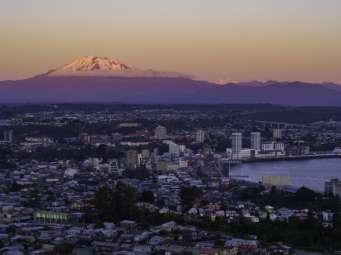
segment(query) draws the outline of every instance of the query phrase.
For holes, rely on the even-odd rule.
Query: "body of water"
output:
[[[333,178],[337,178],[341,179],[341,158],[334,158],[330,159],[301,160],[293,161],[276,161],[268,162],[246,163],[234,166],[231,170],[231,176],[242,176],[239,178],[253,182],[258,182],[262,181],[262,176],[271,175],[278,175],[289,176],[291,186],[298,187],[304,186],[317,191],[324,191],[324,183]]]

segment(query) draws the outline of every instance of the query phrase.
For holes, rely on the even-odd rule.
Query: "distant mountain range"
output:
[[[95,57],[83,57],[59,68],[29,79],[13,81],[0,81],[0,103],[79,103],[83,102],[96,103],[137,103],[152,104],[156,103],[167,104],[176,104],[180,103],[191,104],[201,103],[206,104],[222,104],[237,103],[241,104],[264,103],[298,106],[341,106],[341,85],[326,83],[280,82],[275,81],[261,82],[257,81],[251,82],[230,83],[223,85],[202,81],[195,80],[186,75],[175,73],[151,70],[144,70],[133,67],[112,59]]]

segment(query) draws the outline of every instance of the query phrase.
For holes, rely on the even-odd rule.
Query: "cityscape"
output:
[[[341,128],[340,109],[336,108],[327,114],[339,118],[308,122],[293,122],[289,119],[300,111],[306,116],[316,117],[316,109],[254,105],[186,106],[118,105],[65,105],[39,105],[5,106],[1,108],[0,129],[2,133],[0,166],[1,170],[1,251],[5,254],[84,254],[290,254],[303,250],[336,251],[340,248],[339,236],[341,181],[340,163],[341,159]],[[260,164],[266,169],[268,164],[301,164],[303,174],[309,175],[309,169],[304,169],[305,162],[319,163],[324,160],[333,163],[335,169],[319,169],[319,173],[333,171],[320,190],[309,187],[305,179],[301,180],[301,186],[293,185],[290,180],[296,178],[295,173],[279,174],[274,170],[259,176],[259,181],[251,181],[237,169]],[[263,121],[258,116],[269,112],[269,108],[275,117],[284,112],[291,112],[279,121]]]
[[[95,0],[0,0],[0,255],[336,255],[341,253],[341,0],[238,0],[163,0]]]

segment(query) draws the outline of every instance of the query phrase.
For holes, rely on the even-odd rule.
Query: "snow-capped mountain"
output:
[[[198,80],[175,73],[146,70],[127,65],[114,59],[89,56],[77,59],[61,67],[41,75],[27,79],[15,81],[0,81],[0,103],[64,103],[68,102],[77,103],[93,102],[100,103],[143,103],[196,104],[200,103],[209,104],[225,104],[234,103],[243,104],[266,103],[283,105],[304,106],[341,106],[341,92],[338,85],[334,84],[295,82],[282,82],[272,81],[262,82],[258,81],[242,82],[231,82],[221,85],[211,82]]]
[[[63,66],[53,71],[51,74],[62,73],[88,72],[98,71],[113,72],[118,72],[116,71],[122,72],[135,70],[136,69],[132,67],[120,62],[117,60],[105,57],[85,56],[87,57],[82,57],[75,60],[70,63]]]
[[[85,56],[77,59],[68,64],[56,69],[49,71],[46,75],[51,77],[54,76],[104,76],[127,77],[188,77],[188,76],[176,73],[159,71],[151,70],[145,70],[134,67],[121,62],[115,59],[104,57],[89,56]]]

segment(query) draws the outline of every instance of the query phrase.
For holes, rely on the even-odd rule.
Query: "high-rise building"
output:
[[[178,156],[180,155],[180,149],[181,149],[179,145],[171,141],[168,145],[169,145],[169,152],[171,155]]]
[[[138,154],[136,150],[128,150],[127,153],[127,168],[130,169],[136,169],[138,164]]]
[[[161,140],[166,139],[167,137],[167,129],[165,127],[161,126],[157,126],[155,129],[155,138]]]
[[[180,153],[184,153],[186,149],[186,146],[182,144],[180,146],[179,144],[179,149]]]
[[[281,139],[282,137],[282,129],[278,128],[274,128],[276,129],[273,129],[273,139],[276,140]]]
[[[196,135],[196,141],[197,143],[201,143],[205,142],[205,131],[201,130],[197,130]]]
[[[341,194],[341,180],[337,179],[332,179],[329,181],[325,182],[325,192],[327,195],[332,194],[336,196],[336,195],[340,196]]]
[[[13,130],[5,130],[4,133],[4,142],[11,143],[13,142]]]
[[[261,148],[261,133],[259,132],[252,132],[251,135],[251,144],[250,148],[254,150],[260,150]]]
[[[236,132],[234,133],[232,133],[231,137],[232,147],[232,151],[233,157],[237,157],[237,159],[240,151],[241,151],[242,147],[242,133]]]

